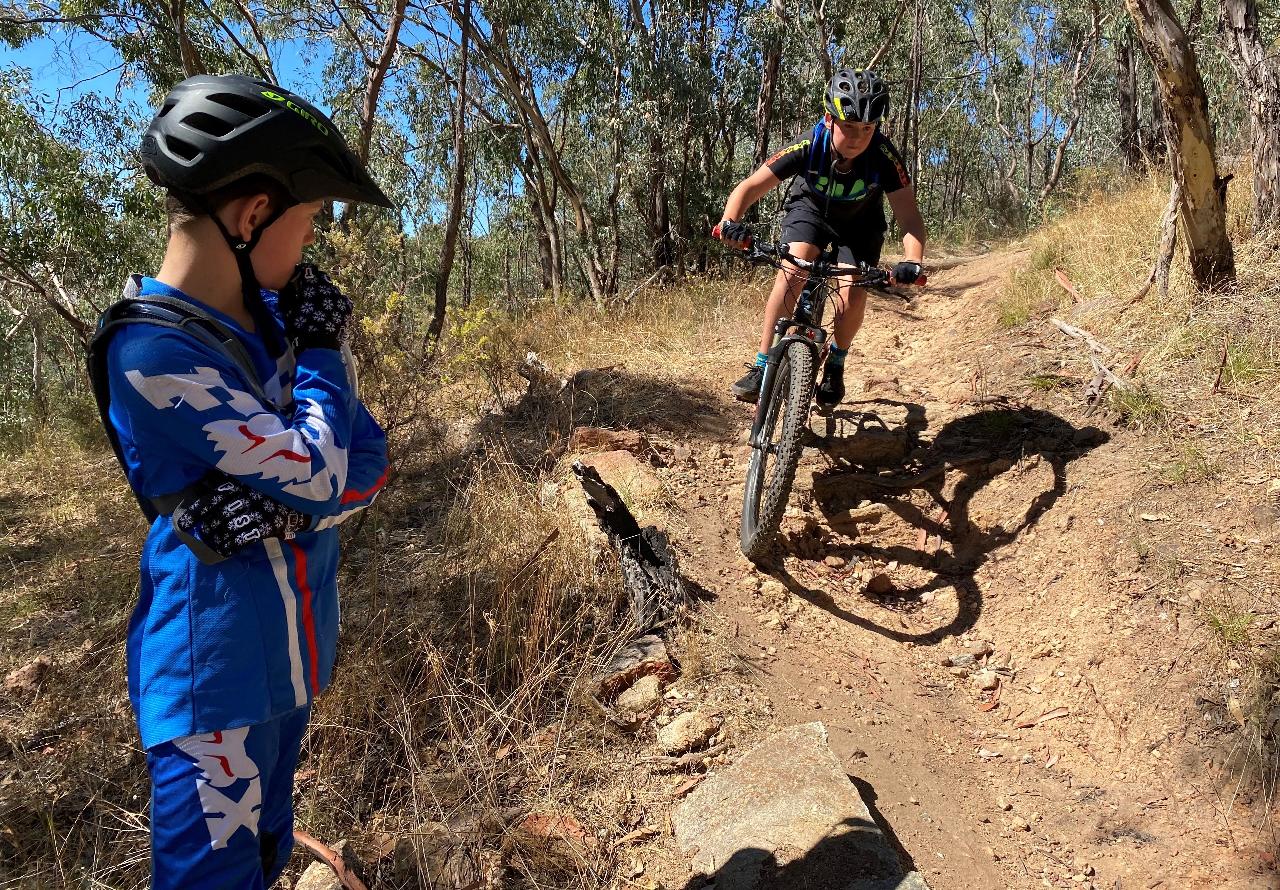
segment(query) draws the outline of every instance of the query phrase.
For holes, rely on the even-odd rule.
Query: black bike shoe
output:
[[[756,365],[748,365],[749,370],[743,377],[731,385],[730,390],[735,399],[748,403],[755,404],[758,400],[763,376],[764,368]]]
[[[833,408],[841,403],[845,394],[845,386],[843,376],[843,368],[834,368],[827,365],[824,369],[823,377],[815,392],[815,398],[819,405],[828,408]]]

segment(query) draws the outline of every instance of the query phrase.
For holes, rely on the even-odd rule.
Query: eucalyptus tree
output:
[[[1172,171],[1180,190],[1179,215],[1185,233],[1193,276],[1200,288],[1213,288],[1235,280],[1233,248],[1226,229],[1225,202],[1226,181],[1218,176],[1215,137],[1209,118],[1208,102],[1196,54],[1170,0],[1124,0],[1144,46],[1157,72],[1162,100],[1167,116],[1167,135]]]
[[[97,313],[115,298],[127,274],[153,265],[161,234],[159,206],[152,191],[133,172],[130,152],[136,119],[120,107],[90,94],[50,116],[22,73],[0,72],[0,305],[6,317],[2,327],[11,346],[9,360],[31,362],[24,389],[38,400],[51,366],[69,388],[78,386],[80,349],[91,334]],[[13,368],[7,368],[0,386],[14,386]],[[25,336],[29,349],[12,350],[12,344]]]
[[[1275,38],[1268,40],[1262,31],[1257,0],[1219,0],[1219,30],[1222,35],[1228,56],[1236,72],[1248,105],[1252,163],[1253,223],[1256,228],[1274,228],[1280,225],[1280,65],[1276,61]]]

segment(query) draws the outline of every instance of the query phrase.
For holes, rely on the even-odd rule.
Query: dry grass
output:
[[[297,783],[299,824],[326,840],[350,837],[377,887],[449,886],[460,876],[501,870],[512,887],[603,887],[619,870],[610,847],[594,836],[569,847],[542,844],[512,828],[528,811],[566,815],[609,838],[626,833],[600,751],[610,727],[582,692],[586,678],[619,642],[624,616],[614,565],[591,554],[547,483],[560,478],[565,443],[574,426],[586,423],[676,436],[708,410],[702,336],[750,345],[762,283],[747,279],[644,292],[622,309],[548,305],[509,319],[476,304],[451,318],[449,336],[424,383],[414,334],[387,346],[386,331],[407,324],[403,301],[366,307],[364,396],[389,423],[396,478],[376,507],[345,530],[342,639],[334,684],[317,704]],[[0,598],[0,673],[47,654],[55,664],[33,700],[0,692],[0,882],[29,887],[143,887],[147,881],[147,784],[144,760],[127,702],[122,638],[137,591],[137,558],[145,529],[103,440],[65,430],[42,434],[10,456],[0,483],[0,553],[10,570]],[[516,367],[529,349],[559,373],[611,366],[567,400],[526,386]],[[661,495],[643,506],[660,515]]]
[[[1055,224],[1030,236],[1030,267],[1012,278],[997,312],[1005,327],[1041,323],[1050,313],[1087,330],[1115,351],[1111,363],[1116,370],[1137,359],[1133,393],[1110,392],[1112,417],[1151,438],[1165,458],[1153,468],[1152,485],[1180,488],[1179,500],[1194,507],[1160,545],[1180,567],[1179,575],[1209,580],[1211,588],[1200,609],[1217,661],[1206,673],[1238,680],[1219,696],[1224,724],[1239,726],[1234,761],[1242,776],[1260,782],[1269,796],[1280,771],[1280,690],[1275,627],[1280,618],[1280,573],[1266,540],[1280,516],[1280,254],[1274,235],[1248,233],[1249,176],[1238,173],[1229,194],[1229,227],[1234,243],[1239,284],[1220,293],[1204,294],[1194,288],[1180,242],[1167,297],[1154,292],[1134,300],[1151,268],[1160,218],[1167,200],[1167,180],[1160,176],[1137,182],[1125,192],[1095,195]],[[1198,522],[1216,526],[1225,555],[1213,559],[1190,526]],[[1082,376],[1088,373],[1086,354],[1060,337],[1058,351]],[[1054,269],[1061,269],[1080,292],[1078,301],[1055,281]]]

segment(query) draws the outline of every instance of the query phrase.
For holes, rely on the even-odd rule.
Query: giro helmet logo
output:
[[[306,109],[300,106],[287,97],[276,92],[268,90],[262,90],[261,95],[270,100],[283,105],[306,120],[324,136],[328,136],[330,131],[316,116]]]

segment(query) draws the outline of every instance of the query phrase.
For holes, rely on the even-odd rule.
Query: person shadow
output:
[[[784,845],[776,847],[764,840],[746,841],[710,874],[703,872],[691,877],[681,890],[923,890],[926,885],[918,875],[916,864],[876,805],[877,795],[869,783],[855,776],[848,776],[867,808],[870,819],[851,815],[834,825],[823,838],[807,850],[798,850]]]
[[[932,645],[971,629],[981,614],[984,594],[977,579],[979,570],[1004,548],[1038,523],[1068,490],[1068,465],[1111,439],[1105,431],[1088,426],[1078,428],[1052,412],[1006,401],[945,423],[931,440],[923,436],[930,425],[923,405],[877,398],[837,412],[827,421],[828,436],[814,436],[810,443],[828,454],[828,466],[813,474],[812,497],[828,526],[855,517],[842,528],[857,528],[853,545],[826,547],[826,553],[874,564],[912,566],[924,570],[925,580],[899,585],[882,581],[869,594],[881,605],[897,611],[919,612],[924,604],[949,589],[955,592],[954,613],[943,623],[922,632],[876,622],[844,607],[829,590],[807,585],[785,569],[786,555],[812,557],[812,533],[780,536],[779,557],[767,570],[793,593],[845,621],[899,642]],[[1006,505],[1013,503],[1019,514],[994,521],[973,513],[974,498],[993,484],[999,486]],[[857,525],[857,514],[878,513],[888,520],[890,514],[915,531],[914,543],[902,543],[868,521]],[[1033,480],[1034,495],[1025,493],[1027,479]],[[1042,463],[1050,472],[1037,471]]]

